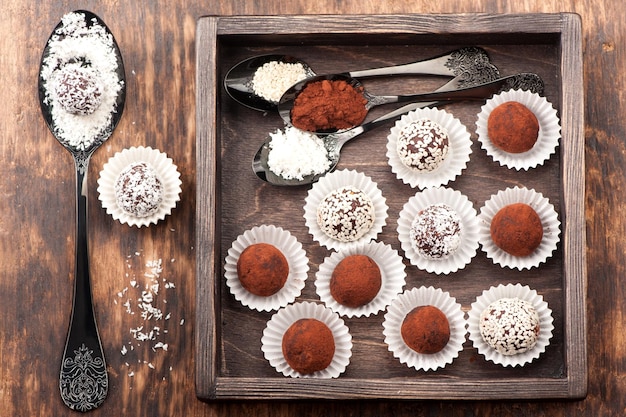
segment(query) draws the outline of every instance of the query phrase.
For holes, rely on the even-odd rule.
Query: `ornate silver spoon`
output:
[[[465,47],[428,59],[406,64],[342,73],[341,75],[357,78],[363,78],[376,76],[420,74],[437,75],[455,77],[460,76],[469,83],[481,80],[472,80],[468,77],[473,74],[497,74],[497,68],[490,63],[488,55],[484,49],[477,47]],[[252,109],[262,111],[276,111],[278,103],[269,101],[255,94],[252,82],[254,75],[258,68],[269,62],[275,61],[289,63],[299,63],[304,66],[308,78],[316,75],[312,68],[303,60],[287,55],[270,54],[252,57],[242,61],[232,67],[227,73],[223,82],[226,92],[237,102]]]
[[[118,45],[106,25],[99,17],[88,11],[79,10],[69,14],[56,26],[47,43],[42,55],[38,86],[40,103],[43,116],[50,130],[57,140],[73,155],[76,171],[76,225],[74,289],[71,319],[61,366],[59,385],[62,399],[67,406],[74,410],[85,412],[100,406],[107,396],[108,382],[105,359],[96,323],[92,300],[88,251],[87,203],[87,176],[89,161],[93,153],[110,137],[121,118],[125,100],[125,73],[121,54]],[[71,137],[69,125],[64,127],[59,115],[60,105],[52,97],[51,90],[55,71],[59,71],[64,63],[77,64],[81,67],[97,67],[88,56],[77,56],[74,60],[67,61],[60,59],[55,48],[59,43],[69,38],[76,42],[87,42],[91,30],[95,30],[110,48],[107,52],[115,62],[116,68],[111,70],[118,79],[109,116],[93,136],[77,143]],[[82,15],[84,19],[84,24],[76,23]]]
[[[271,138],[267,138],[255,155],[252,164],[253,170],[259,178],[274,185],[285,186],[295,186],[311,184],[329,172],[333,171],[339,162],[341,149],[347,142],[393,118],[415,109],[445,103],[429,102],[419,102],[406,105],[369,122],[347,131],[327,135],[322,137],[328,153],[328,157],[331,162],[330,167],[324,172],[305,176],[301,179],[285,179],[271,171],[268,165]],[[531,73],[522,73],[516,75],[500,78],[477,86],[479,87],[489,85],[484,91],[488,93],[485,97],[486,99],[494,92],[492,87],[497,86],[499,91],[514,89],[524,89],[542,95],[544,86],[542,79],[538,75]],[[442,93],[448,92],[455,93],[460,85],[456,77],[436,91]]]

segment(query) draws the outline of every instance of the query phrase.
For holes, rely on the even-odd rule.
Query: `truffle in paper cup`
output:
[[[412,197],[405,204],[399,215],[398,222],[398,235],[403,251],[412,264],[423,270],[438,274],[448,274],[464,268],[476,254],[478,247],[478,223],[476,211],[468,198],[458,191],[443,187],[425,189],[417,193]],[[460,218],[460,230],[458,248],[446,258],[432,259],[422,256],[415,248],[411,240],[411,230],[413,221],[423,209],[436,204],[444,204],[453,210]]]
[[[505,367],[523,366],[538,358],[545,350],[549,344],[553,334],[553,321],[552,312],[548,305],[536,291],[520,284],[500,285],[484,291],[471,306],[468,316],[468,323],[469,337],[477,351],[487,360]],[[516,354],[506,355],[491,347],[483,338],[480,328],[480,315],[493,303],[504,298],[523,300],[531,304],[537,314],[539,323],[539,333],[536,339],[536,343],[532,349]]]
[[[401,291],[405,284],[406,273],[404,264],[400,255],[392,247],[381,242],[367,242],[359,244],[338,252],[332,253],[320,266],[316,276],[315,284],[321,300],[327,306],[343,316],[350,317],[370,316],[384,310]],[[330,283],[334,269],[342,260],[351,255],[365,255],[372,259],[380,269],[381,277],[381,287],[374,299],[365,305],[354,308],[342,304],[333,298],[330,288]]]
[[[155,224],[169,215],[180,199],[181,185],[180,174],[170,158],[164,153],[149,147],[132,147],[118,152],[105,163],[99,177],[97,190],[103,207],[113,218],[123,224],[140,227]],[[161,184],[161,200],[157,208],[140,217],[122,209],[118,203],[118,197],[116,193],[116,183],[121,174],[132,165],[138,163],[145,164],[146,169],[153,173]]]
[[[308,259],[301,243],[289,232],[279,227],[271,225],[261,225],[246,231],[235,239],[225,259],[225,275],[226,283],[234,297],[245,306],[258,311],[269,311],[276,310],[294,301],[300,294],[305,285],[309,268]],[[280,250],[287,260],[289,267],[288,277],[282,289],[270,296],[261,296],[250,293],[242,285],[237,274],[237,263],[242,252],[249,246],[258,243],[265,243],[270,244]]]
[[[478,139],[482,147],[493,159],[501,165],[518,170],[526,170],[542,165],[555,151],[561,137],[560,122],[556,111],[544,96],[522,90],[509,90],[493,96],[482,106],[476,123]],[[512,153],[506,152],[493,145],[488,135],[488,118],[492,111],[501,104],[511,101],[519,102],[528,108],[537,118],[539,125],[539,131],[536,143],[530,150],[520,153]]]
[[[388,136],[386,156],[392,171],[396,177],[412,187],[425,188],[445,185],[459,176],[466,167],[470,158],[472,142],[468,130],[459,120],[444,110],[433,108],[421,108],[407,113],[392,127]],[[404,127],[422,119],[427,119],[438,124],[446,130],[448,135],[448,150],[446,155],[435,169],[419,171],[408,166],[401,159],[397,149],[400,133]]]
[[[326,175],[313,185],[305,199],[304,213],[305,223],[313,239],[329,249],[339,250],[347,248],[359,242],[367,242],[376,238],[386,223],[388,207],[386,201],[376,183],[363,173],[352,170],[339,170]],[[336,191],[344,188],[348,187],[352,190],[362,192],[369,201],[360,206],[359,210],[363,211],[367,208],[371,226],[362,228],[359,232],[358,238],[348,241],[329,236],[322,228],[318,220],[318,210],[323,202],[328,201],[327,196]],[[331,229],[333,224],[340,223],[345,214],[340,208],[335,210],[328,210],[321,216],[324,223]],[[360,212],[357,216],[357,223],[364,223],[365,217]]]
[[[299,302],[278,310],[268,322],[261,339],[264,356],[277,371],[288,377],[317,378],[336,378],[344,372],[349,363],[352,352],[352,338],[347,327],[342,319],[334,312],[323,305],[310,302]],[[315,318],[327,325],[332,332],[334,338],[335,350],[333,358],[329,366],[323,370],[308,374],[301,374],[290,367],[283,354],[282,347],[283,336],[292,324],[301,319]]]
[[[500,191],[491,197],[480,210],[478,217],[479,221],[479,239],[482,249],[493,262],[502,266],[520,270],[537,267],[551,256],[556,249],[559,241],[560,229],[560,222],[553,205],[540,193],[532,189],[514,187]],[[540,245],[532,254],[522,257],[511,255],[497,246],[492,240],[490,229],[492,219],[501,208],[514,203],[525,203],[534,209],[540,218],[543,229],[543,235]]]
[[[393,355],[408,366],[420,370],[436,370],[452,363],[462,349],[466,334],[466,324],[465,317],[460,304],[447,292],[431,287],[422,287],[405,291],[392,302],[385,315],[383,323],[383,333],[385,337],[385,342]],[[404,341],[401,331],[401,327],[407,314],[417,307],[430,305],[437,308],[443,312],[448,320],[450,331],[450,338],[446,346],[437,353],[429,354],[419,353],[409,347]]]

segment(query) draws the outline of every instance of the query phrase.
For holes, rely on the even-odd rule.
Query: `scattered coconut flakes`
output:
[[[125,310],[129,315],[135,315],[137,310],[142,321],[136,326],[130,328],[129,332],[131,339],[127,346],[123,346],[122,351],[123,356],[149,342],[156,342],[150,344],[150,349],[153,353],[159,351],[168,352],[169,344],[162,340],[163,335],[168,334],[168,329],[159,325],[160,321],[170,320],[172,313],[163,310],[167,303],[165,296],[168,291],[176,287],[173,283],[161,277],[163,269],[161,258],[145,262],[144,276],[146,282],[141,285],[133,274],[126,274],[130,281],[130,287],[116,293],[118,297],[122,294],[129,297],[124,304]],[[154,362],[139,358],[136,363],[156,369]],[[131,261],[127,259],[128,269],[132,268]],[[139,292],[134,298],[131,292]],[[140,256],[141,252],[137,251],[134,256]],[[140,348],[144,352],[149,352],[144,348]],[[184,318],[179,324],[184,324]],[[126,258],[131,259],[132,255]],[[166,291],[161,291],[163,287]],[[125,366],[130,366],[127,362]]]

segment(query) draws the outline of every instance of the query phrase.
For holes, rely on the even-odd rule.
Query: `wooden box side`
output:
[[[474,399],[580,397],[586,394],[585,284],[586,280],[584,225],[584,184],[584,149],[582,113],[582,70],[580,46],[580,18],[571,14],[529,15],[329,16],[205,17],[198,20],[196,49],[197,61],[197,202],[196,233],[197,262],[196,281],[196,392],[199,399],[290,398],[409,398]],[[304,392],[301,381],[286,379],[237,378],[220,376],[218,356],[220,331],[219,326],[220,297],[215,279],[221,276],[214,243],[219,235],[219,221],[216,217],[219,191],[219,148],[216,132],[219,121],[216,114],[219,81],[216,74],[218,36],[236,43],[238,36],[253,36],[260,42],[271,42],[281,36],[289,35],[293,41],[325,42],[328,35],[359,36],[364,32],[378,35],[385,33],[400,36],[407,34],[423,34],[431,39],[436,36],[444,41],[471,33],[482,35],[498,33],[502,42],[513,42],[521,34],[531,41],[541,42],[545,37],[557,36],[561,47],[561,104],[563,135],[561,151],[563,178],[563,199],[561,209],[568,221],[562,235],[568,237],[563,241],[567,273],[564,279],[565,300],[566,378],[562,380],[487,380],[473,379],[468,381],[452,380],[442,384],[433,384],[428,381],[405,381],[340,379],[331,381],[308,381]]]

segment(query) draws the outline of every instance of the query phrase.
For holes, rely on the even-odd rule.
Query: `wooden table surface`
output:
[[[71,307],[74,247],[74,168],[70,155],[54,140],[41,117],[37,96],[37,70],[46,39],[63,14],[76,9],[87,9],[99,15],[116,35],[125,61],[128,91],[123,119],[112,137],[92,158],[89,174],[90,251],[95,307],[109,371],[109,395],[104,405],[90,414],[108,416],[279,416],[383,416],[617,416],[626,413],[626,343],[624,317],[625,286],[621,285],[625,265],[622,245],[626,243],[626,222],[621,210],[626,185],[625,158],[626,79],[622,72],[626,62],[626,6],[617,0],[531,0],[511,3],[492,0],[454,0],[437,2],[328,0],[282,2],[267,0],[223,0],[218,2],[190,0],[119,2],[115,0],[73,2],[54,0],[44,2],[4,0],[0,17],[0,104],[0,211],[0,416],[59,416],[76,414],[63,406],[58,389],[58,375]],[[587,291],[589,387],[586,399],[578,401],[441,402],[437,401],[270,401],[205,403],[196,399],[194,385],[195,241],[195,34],[197,18],[203,15],[413,13],[513,13],[574,11],[582,16],[584,66],[586,158],[586,214],[588,286]],[[102,208],[97,199],[97,176],[109,157],[130,146],[150,146],[166,152],[178,166],[183,184],[181,200],[172,214],[156,226],[139,229],[117,223]],[[168,318],[144,322],[135,300],[141,296],[139,286],[154,280],[164,283],[155,301]],[[167,345],[167,350],[136,340],[132,331],[142,325],[159,328],[157,339]]]

